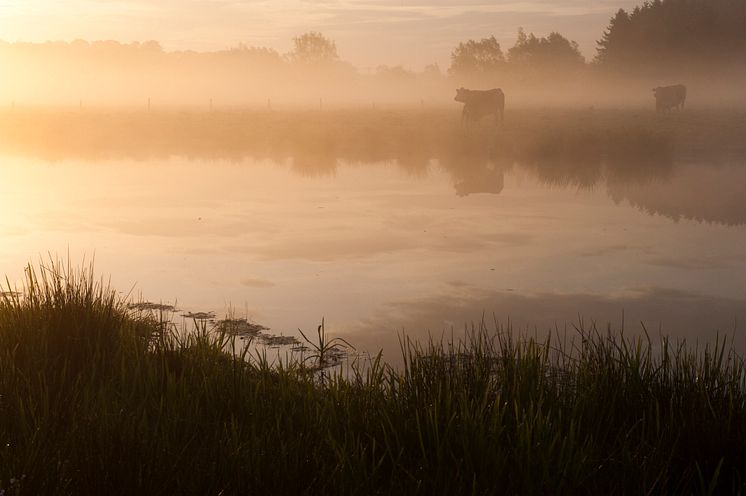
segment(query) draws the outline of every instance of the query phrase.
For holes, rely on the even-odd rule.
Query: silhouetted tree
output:
[[[609,27],[604,32],[601,39],[596,43],[598,44],[596,61],[602,63],[623,61],[628,58],[628,51],[631,41],[631,22],[630,17],[624,9],[620,9],[610,21]]]
[[[479,41],[471,40],[460,43],[453,51],[451,55],[451,65],[448,72],[454,75],[481,75],[494,73],[505,67],[505,59],[503,53],[499,44],[494,36]]]
[[[621,9],[611,19],[609,25],[598,42],[596,62],[603,66],[639,69],[649,71],[672,65],[689,68],[700,66],[705,63],[707,67],[727,61],[746,61],[746,0],[656,0],[645,2],[628,13]]]
[[[534,71],[566,71],[575,70],[585,65],[585,60],[580,52],[577,42],[569,40],[556,32],[552,32],[546,37],[538,38],[532,33],[528,35],[520,27],[515,45],[508,52],[509,64],[515,68]]]
[[[335,42],[319,33],[312,31],[293,38],[294,48],[289,57],[294,61],[309,63],[319,63],[330,62],[338,60],[338,56]]]

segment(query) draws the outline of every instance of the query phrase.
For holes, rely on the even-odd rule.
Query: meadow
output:
[[[272,360],[264,353],[230,353],[232,335],[199,324],[185,334],[157,312],[135,312],[89,268],[75,269],[68,264],[52,263],[27,267],[25,286],[0,295],[0,491],[7,495],[60,494],[740,494],[746,489],[746,367],[723,335],[708,344],[679,342],[660,336],[627,337],[624,332],[592,327],[554,335],[543,341],[513,335],[510,329],[482,322],[461,341],[417,343],[402,337],[403,367],[393,369],[375,358],[350,363],[335,372],[321,366],[336,343],[314,328],[304,330],[311,350],[306,356]]]
[[[245,158],[293,161],[299,172],[310,174],[330,172],[339,160],[351,163],[393,161],[416,172],[424,167],[435,158],[455,168],[486,160],[501,163],[517,161],[540,165],[564,162],[580,162],[588,166],[602,161],[634,167],[642,160],[646,164],[675,161],[722,162],[746,158],[746,145],[741,138],[746,130],[746,110],[698,107],[681,113],[656,114],[652,107],[507,107],[505,124],[497,126],[487,117],[477,127],[467,131],[460,124],[461,104],[443,106],[410,106],[280,107],[275,109],[255,107],[220,108],[212,111],[193,108],[160,108],[149,112],[123,108],[70,108],[20,107],[0,111],[0,151],[8,154],[30,156],[51,160],[78,159],[90,160],[123,159],[145,160],[178,156],[207,159],[241,160]]]

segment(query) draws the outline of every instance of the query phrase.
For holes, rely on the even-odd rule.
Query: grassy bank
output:
[[[479,329],[459,345],[404,343],[405,366],[395,371],[376,361],[321,380],[313,360],[271,366],[260,356],[225,355],[226,336],[199,330],[187,337],[178,337],[157,317],[134,313],[89,271],[73,271],[59,267],[29,268],[23,294],[5,293],[0,299],[0,487],[8,494],[642,494],[694,494],[737,493],[746,487],[746,376],[743,361],[722,341],[698,349],[664,340],[653,342],[582,329],[572,338],[539,342],[511,338],[509,332]]]
[[[410,107],[349,107],[318,109],[283,108],[275,110],[256,108],[226,109],[212,112],[183,109],[140,111],[94,108],[81,111],[38,108],[24,108],[0,111],[0,151],[55,160],[63,159],[84,160],[118,159],[147,160],[180,156],[202,159],[269,159],[277,161],[293,160],[299,170],[310,174],[328,172],[338,161],[353,162],[396,161],[404,167],[417,170],[435,158],[455,167],[491,160],[496,163],[583,162],[587,167],[602,161],[637,167],[642,159],[646,164],[675,161],[717,162],[744,159],[746,148],[742,138],[746,130],[745,109],[691,109],[681,113],[657,114],[650,108],[516,108],[508,105],[504,126],[497,126],[488,118],[467,134],[460,124],[461,105]]]

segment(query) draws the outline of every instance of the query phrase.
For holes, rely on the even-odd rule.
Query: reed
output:
[[[366,362],[354,362],[318,381],[318,358],[270,363],[265,355],[235,346],[234,337],[201,323],[189,333],[175,332],[174,324],[154,314],[135,312],[89,269],[75,269],[57,262],[26,269],[26,286],[0,295],[0,493],[13,494],[706,494],[744,492],[746,468],[746,378],[743,359],[734,352],[729,339],[718,338],[704,346],[582,327],[567,337],[555,334],[543,341],[515,336],[508,327],[476,325],[460,341],[416,343],[402,337],[403,367],[391,368],[378,357]],[[338,343],[319,333],[318,353]]]

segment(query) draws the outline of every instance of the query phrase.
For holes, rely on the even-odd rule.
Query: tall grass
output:
[[[631,174],[645,175],[646,169],[671,162],[714,163],[741,162],[746,155],[746,144],[742,138],[746,129],[745,109],[717,110],[689,110],[681,114],[661,116],[652,109],[522,108],[508,107],[505,124],[497,126],[488,118],[467,133],[460,124],[461,106],[454,101],[451,105],[427,107],[388,107],[384,109],[345,107],[316,111],[287,108],[278,111],[244,108],[206,113],[188,109],[168,111],[138,112],[103,108],[82,113],[42,108],[0,113],[0,151],[5,154],[35,157],[47,160],[74,159],[94,161],[124,159],[143,162],[179,156],[207,160],[269,159],[283,164],[290,158],[297,173],[310,175],[331,174],[339,162],[349,163],[391,161],[412,172],[424,170],[432,158],[443,162],[447,168],[460,168],[460,163],[479,165],[489,160],[499,164],[516,162],[551,167],[579,162],[596,170],[603,162],[617,169],[632,168]],[[566,171],[585,180],[586,169]]]
[[[131,313],[113,290],[95,280],[91,271],[55,265],[28,269],[22,295],[5,293],[0,298],[0,490],[10,494],[700,494],[744,492],[746,468],[746,376],[743,362],[724,339],[703,347],[581,328],[573,336],[540,341],[513,337],[509,329],[476,327],[462,341],[417,343],[402,339],[403,367],[394,370],[379,360],[350,364],[347,370],[318,380],[318,369],[300,360],[271,364],[261,355],[226,353],[231,338],[202,326],[186,336],[156,317]]]

